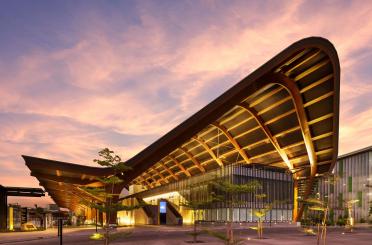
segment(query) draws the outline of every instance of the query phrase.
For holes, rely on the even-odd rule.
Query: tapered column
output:
[[[292,218],[294,222],[296,222],[298,218],[298,181],[296,180],[294,180],[293,197],[293,211]]]

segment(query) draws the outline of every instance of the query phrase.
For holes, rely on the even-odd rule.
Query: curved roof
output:
[[[133,184],[138,183],[145,185],[150,188],[207,171],[229,163],[239,162],[248,164],[255,163],[285,168],[296,174],[296,178],[301,178],[323,173],[329,171],[335,163],[337,155],[338,143],[339,93],[340,69],[337,53],[333,46],[328,40],[317,37],[310,37],[294,43],[184,122],[128,161],[133,170],[128,177],[127,181]]]
[[[125,184],[141,184],[149,189],[218,168],[224,165],[237,162],[249,164],[253,163],[283,168],[293,173],[296,179],[311,179],[332,169],[336,161],[338,149],[339,97],[340,70],[338,57],[334,47],[328,40],[318,37],[311,37],[299,41],[291,45],[195,114],[135,156],[126,162],[134,169],[125,175]],[[25,158],[28,167],[35,173],[35,163]],[[87,170],[84,166],[80,166],[83,172]],[[34,175],[41,181],[40,175]]]
[[[26,165],[31,171],[30,175],[36,177],[40,184],[51,197],[58,206],[68,208],[72,210],[77,211],[84,208],[81,204],[81,200],[87,200],[85,201],[95,200],[99,202],[104,201],[99,198],[92,195],[80,188],[82,186],[103,186],[96,178],[112,174],[112,170],[107,168],[92,167],[70,163],[28,156],[23,155]]]

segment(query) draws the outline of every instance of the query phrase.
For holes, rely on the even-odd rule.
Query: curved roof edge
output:
[[[113,173],[112,172],[112,170],[108,168],[96,167],[77,164],[72,163],[53,160],[36,157],[24,155],[22,155],[22,156],[25,161],[27,168],[28,166],[31,171],[38,169],[46,168],[44,169],[57,169],[75,173],[88,174],[97,176],[101,176],[109,174]]]
[[[134,169],[125,176],[129,178],[125,180],[128,184],[133,179],[158,161],[164,156],[180,145],[186,140],[195,134],[207,125],[220,117],[229,109],[246,95],[246,89],[251,86],[282,63],[291,56],[302,49],[309,48],[318,48],[329,56],[332,63],[334,74],[333,84],[335,93],[334,98],[333,109],[335,114],[333,122],[333,128],[334,132],[333,137],[334,148],[332,164],[330,169],[332,169],[336,162],[338,153],[338,136],[339,114],[340,73],[340,67],[338,55],[336,49],[330,41],[321,37],[308,37],[294,43],[272,58],[238,83],[229,89],[210,103],[160,138],[126,162]]]

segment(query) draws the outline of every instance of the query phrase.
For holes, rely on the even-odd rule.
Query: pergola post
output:
[[[0,231],[6,231],[7,229],[7,193],[5,188],[1,186],[0,187]]]

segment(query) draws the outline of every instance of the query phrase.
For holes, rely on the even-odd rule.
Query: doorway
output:
[[[167,206],[167,202],[165,201],[160,201],[159,204],[159,214],[160,218],[159,216],[160,225],[165,225],[167,222],[166,218]]]

